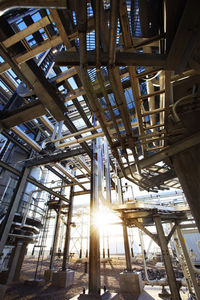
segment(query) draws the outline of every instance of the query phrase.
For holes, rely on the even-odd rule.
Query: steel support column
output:
[[[177,226],[176,230],[178,235],[178,238],[180,242],[182,249],[183,253],[188,269],[190,276],[191,282],[192,280],[192,285],[193,285],[197,300],[200,300],[200,290],[196,280],[192,264],[191,260],[189,256],[188,252],[184,239],[183,235],[181,231],[180,226]]]
[[[15,248],[14,253],[14,254],[11,264],[9,271],[9,274],[7,280],[7,284],[9,284],[13,281],[17,267],[20,257],[23,244],[23,242],[19,241],[18,241]]]
[[[28,243],[27,242],[23,242],[22,246],[21,247],[20,255],[18,259],[17,265],[15,269],[15,273],[13,279],[13,281],[18,281],[20,278],[20,274],[24,259],[25,255],[26,255]]]
[[[55,253],[57,249],[58,239],[59,235],[59,231],[61,218],[62,202],[62,199],[60,199],[59,202],[59,209],[58,207],[56,222],[54,236],[52,250],[52,252],[50,260],[50,264],[49,269],[52,270],[53,270],[54,259],[55,257]]]
[[[160,216],[155,216],[154,219],[157,231],[159,243],[163,257],[166,272],[169,285],[171,293],[172,300],[181,300],[177,283],[174,271],[170,257],[167,240],[165,236],[164,231],[162,225]]]
[[[98,209],[99,200],[98,199],[98,172],[96,156],[96,143],[97,142],[93,141],[93,155],[91,163],[91,187],[90,210],[90,239],[89,262],[89,294],[98,295],[100,294],[100,256],[99,235],[99,231],[98,227],[95,222],[95,214],[97,213]]]
[[[71,186],[70,191],[70,195],[69,200],[70,200],[68,208],[67,222],[66,227],[65,241],[63,254],[62,269],[64,271],[66,270],[66,266],[68,261],[69,261],[69,249],[71,233],[71,222],[72,218],[73,206],[74,194],[73,196],[74,190],[74,186]]]
[[[127,227],[124,221],[123,224],[123,230],[124,246],[125,251],[126,263],[126,268],[128,272],[132,272],[132,267],[131,260],[130,249],[128,237]]]

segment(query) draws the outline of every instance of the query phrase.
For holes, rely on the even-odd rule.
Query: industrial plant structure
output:
[[[45,251],[49,253],[49,265],[43,277],[59,288],[68,288],[73,285],[74,271],[69,268],[69,259],[73,254],[70,247],[74,242],[73,229],[79,230],[81,244],[78,248],[80,259],[83,251],[89,263],[88,291],[75,295],[73,299],[118,299],[119,295],[103,288],[100,281],[100,256],[105,257],[105,247],[109,248],[108,244],[100,247],[99,229],[105,228],[107,238],[113,234],[108,230],[111,220],[110,212],[118,218],[116,223],[122,227],[126,269],[120,276],[120,293],[142,298],[143,289],[141,276],[133,271],[132,263],[134,234],[130,242],[129,228],[138,228],[140,232],[140,245],[145,256],[142,233],[148,236],[161,251],[166,277],[162,284],[157,281],[150,283],[169,287],[168,299],[180,300],[180,284],[174,269],[173,254],[177,256],[184,278],[183,283],[192,299],[200,299],[198,276],[199,272],[196,264],[200,245],[197,238],[192,244],[187,234],[197,232],[200,228],[200,68],[200,20],[199,16],[200,2],[196,0],[6,0],[0,0],[0,200],[0,298],[5,299],[8,286],[18,280],[27,250],[31,248],[32,254],[37,256],[34,283],[38,280],[37,276]],[[55,256],[60,256],[62,260],[61,270],[54,270]],[[135,197],[134,190],[137,185],[143,196]],[[76,227],[81,218],[81,228]],[[73,218],[79,218],[77,225]]]

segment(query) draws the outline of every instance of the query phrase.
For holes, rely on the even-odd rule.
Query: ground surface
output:
[[[6,293],[5,300],[26,300],[30,299],[32,300],[36,299],[41,300],[46,299],[50,300],[69,299],[83,292],[83,289],[87,289],[88,285],[88,275],[85,271],[86,267],[84,263],[77,263],[74,258],[70,265],[70,266],[75,272],[75,278],[73,286],[69,289],[59,289],[52,286],[50,282],[46,283],[41,286],[29,286],[23,282],[28,279],[34,278],[35,274],[36,266],[36,259],[31,258],[27,256],[25,259],[22,270],[21,275],[20,281],[11,285],[8,289]],[[119,292],[119,275],[125,268],[125,260],[117,258],[112,258],[112,261],[105,263],[101,263],[101,285],[103,289],[104,285],[110,292]],[[161,287],[157,287],[145,286],[146,291],[151,294],[152,298],[146,296],[140,300],[161,299],[157,296],[161,291]],[[48,269],[49,265],[49,259],[45,259],[42,266],[39,266],[37,274],[37,279],[43,279],[43,274],[45,269]],[[158,278],[165,274],[161,271],[157,274],[154,267],[150,265],[149,268],[151,271],[153,277],[157,276]],[[142,265],[138,263],[133,264],[133,268],[138,271],[143,269]],[[59,270],[61,266],[61,260],[57,259],[55,263],[55,269]],[[182,299],[185,300],[189,298],[185,294],[181,293]],[[119,299],[125,299],[121,294]],[[135,300],[132,296],[130,300]]]

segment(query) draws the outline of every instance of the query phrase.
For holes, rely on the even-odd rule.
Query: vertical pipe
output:
[[[95,222],[95,213],[97,212],[98,208],[98,173],[96,157],[96,148],[95,141],[93,141],[93,154],[91,162],[91,188],[90,209],[90,240],[89,261],[89,294],[97,295],[100,294],[100,259],[99,238],[99,231],[97,226]]]
[[[128,236],[127,227],[125,223],[125,221],[123,221],[123,230],[124,246],[125,251],[126,263],[126,268],[128,272],[132,272],[132,266],[131,259],[130,250]]]
[[[70,195],[69,199],[70,201],[68,209],[67,223],[66,228],[65,241],[63,255],[62,270],[65,271],[66,269],[67,262],[69,261],[69,248],[70,242],[71,228],[71,224],[73,208],[74,192],[74,186],[71,186],[70,191]]]
[[[169,251],[168,249],[168,245],[164,232],[162,225],[160,216],[155,216],[154,219],[158,235],[159,243],[163,257],[166,271],[168,281],[171,293],[172,300],[181,300],[179,292],[174,271],[170,257]]]

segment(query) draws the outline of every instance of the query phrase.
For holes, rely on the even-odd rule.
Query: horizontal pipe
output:
[[[49,131],[53,133],[54,129],[54,126],[45,115],[40,117],[37,119],[41,119],[40,120],[49,130]]]
[[[15,234],[9,233],[8,236],[20,238],[24,238],[33,239],[37,238],[37,236],[33,236],[35,235],[31,236],[23,235],[19,234]]]
[[[42,146],[41,148],[38,143],[33,140],[25,133],[17,126],[13,127],[10,129],[28,144],[35,150],[38,152],[40,152],[42,150]]]
[[[4,0],[0,2],[0,15],[2,15],[9,10],[12,9],[20,7],[21,8],[49,8],[64,9],[68,8],[67,3],[70,1],[63,0],[44,0],[46,1],[40,0]],[[72,2],[72,1],[69,2],[73,3]]]
[[[99,125],[97,126],[95,126],[88,128],[82,130],[77,132],[78,133],[75,133],[63,136],[59,138],[52,140],[52,142],[56,142],[59,141],[73,137],[84,134],[85,133],[101,128],[101,126]]]
[[[96,139],[97,137],[101,137],[104,136],[104,132],[100,132],[100,133],[95,134],[87,136],[88,137],[81,138],[68,142],[58,145],[57,148],[61,149],[62,148],[77,144],[81,143],[85,141]]]

